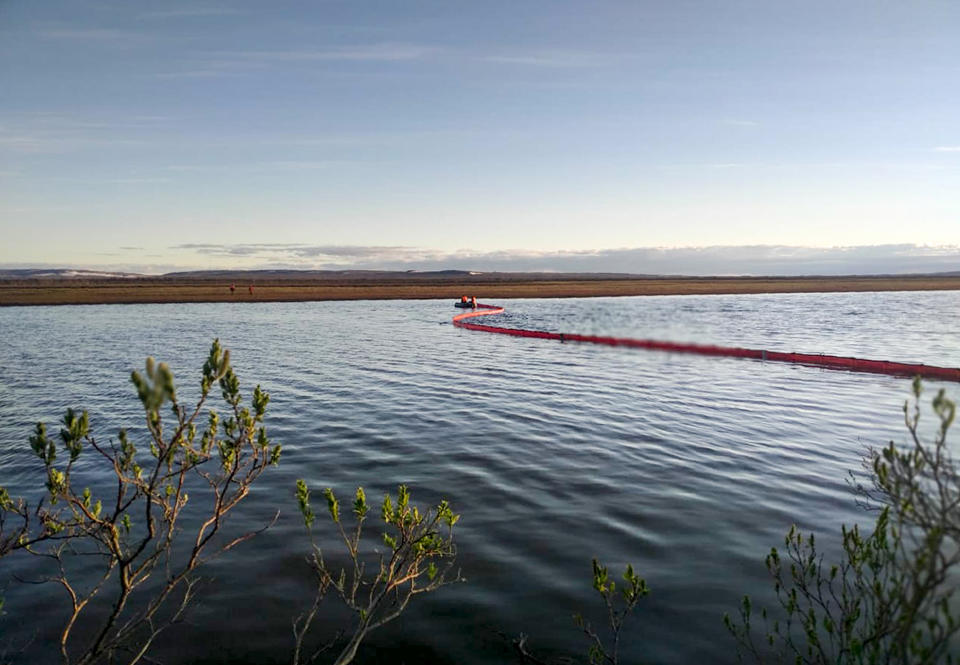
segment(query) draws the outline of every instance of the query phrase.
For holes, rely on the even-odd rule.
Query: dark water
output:
[[[746,591],[762,599],[769,591],[762,559],[793,522],[817,532],[829,550],[843,523],[871,522],[854,504],[844,480],[867,446],[904,438],[901,407],[910,386],[904,379],[731,359],[708,358],[529,340],[458,330],[448,324],[454,310],[447,301],[6,308],[0,312],[0,484],[25,494],[41,482],[26,441],[35,420],[55,421],[67,406],[87,408],[101,440],[121,427],[140,428],[129,372],[151,354],[172,364],[183,396],[196,395],[199,371],[213,336],[229,347],[247,395],[257,381],[273,395],[267,425],[284,448],[281,466],[263,475],[253,496],[231,517],[237,531],[258,527],[280,509],[275,527],[204,570],[208,583],[184,625],[175,627],[155,654],[163,662],[289,662],[291,621],[313,597],[304,557],[309,548],[291,491],[297,477],[345,496],[361,483],[371,498],[406,482],[419,503],[446,497],[463,516],[458,528],[459,560],[467,582],[418,599],[400,620],[370,636],[359,663],[512,663],[509,638],[523,631],[545,659],[585,652],[585,644],[569,617],[576,611],[602,625],[602,613],[590,583],[590,559],[596,555],[616,570],[631,561],[653,589],[631,622],[623,647],[623,662],[733,662],[733,646],[720,621]],[[960,366],[960,292],[676,297],[504,301],[503,325],[827,353]],[[12,556],[0,562],[0,590],[7,600],[0,633],[21,663],[53,661],[49,630],[63,613],[62,590],[11,582],[10,573],[30,577],[29,562]],[[315,637],[331,636],[345,616],[330,597]]]

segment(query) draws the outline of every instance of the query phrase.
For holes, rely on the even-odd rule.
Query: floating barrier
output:
[[[926,378],[960,382],[960,368],[951,368],[912,363],[906,363],[817,354],[772,351],[687,343],[677,343],[653,340],[559,333],[500,327],[467,322],[471,318],[503,313],[504,307],[477,303],[475,310],[456,315],[453,319],[453,326],[470,330],[522,337],[555,340],[563,342],[575,342],[714,356],[747,358],[765,361],[786,362],[823,368],[911,377],[918,376]]]

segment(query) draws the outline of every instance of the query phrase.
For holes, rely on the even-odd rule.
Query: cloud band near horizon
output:
[[[466,250],[454,251],[404,246],[320,245],[300,243],[185,243],[160,250],[127,246],[104,255],[105,262],[65,266],[14,264],[0,265],[7,268],[60,267],[151,273],[212,269],[373,270],[468,270],[486,272],[575,272],[705,276],[742,275],[828,275],[960,272],[960,245],[929,246],[910,244],[867,245],[825,248],[775,245],[682,247],[674,248],[650,247],[554,251],[505,250],[487,251]]]

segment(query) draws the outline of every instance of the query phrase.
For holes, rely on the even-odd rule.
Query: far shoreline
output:
[[[960,290],[960,275],[856,276],[832,277],[680,277],[570,278],[554,279],[540,274],[530,280],[518,275],[502,280],[458,278],[422,280],[415,283],[391,280],[245,280],[165,280],[161,278],[86,280],[22,280],[0,283],[0,306],[50,306],[54,305],[249,302],[295,302],[363,300],[457,299],[462,295],[475,296],[481,300],[513,298],[551,298],[674,295],[725,295],[750,294]]]

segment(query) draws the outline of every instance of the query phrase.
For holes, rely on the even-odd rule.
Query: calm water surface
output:
[[[733,359],[719,359],[511,338],[455,329],[448,323],[454,311],[447,301],[92,306],[0,309],[0,483],[27,494],[40,478],[26,441],[35,420],[56,421],[67,406],[89,408],[95,433],[106,440],[121,426],[142,430],[129,372],[151,354],[173,366],[182,397],[196,396],[200,368],[214,336],[229,346],[246,395],[257,381],[272,394],[267,426],[285,448],[280,467],[263,475],[252,497],[231,517],[234,529],[252,529],[282,511],[274,528],[205,569],[208,585],[186,621],[156,653],[162,662],[289,662],[291,621],[313,597],[304,556],[310,549],[291,494],[296,477],[346,495],[361,483],[371,498],[406,482],[419,503],[446,497],[463,517],[458,527],[459,559],[466,582],[417,599],[401,619],[371,636],[358,661],[369,663],[513,663],[509,638],[523,631],[545,659],[586,651],[570,617],[576,611],[602,625],[602,615],[590,583],[590,559],[596,555],[616,570],[631,561],[653,588],[629,626],[623,662],[733,662],[733,646],[720,621],[744,592],[769,597],[763,556],[793,522],[817,531],[823,544],[836,542],[841,523],[870,522],[852,501],[844,479],[868,446],[903,439],[901,407],[910,386],[904,379]],[[506,300],[501,325],[580,333],[622,335],[960,366],[960,292],[929,292],[535,300]],[[12,582],[9,573],[30,577],[26,563],[12,556],[0,564],[0,592],[7,598],[0,639],[23,651],[19,663],[51,661],[49,625],[63,612],[61,590]],[[330,597],[315,637],[330,637],[345,617]]]

